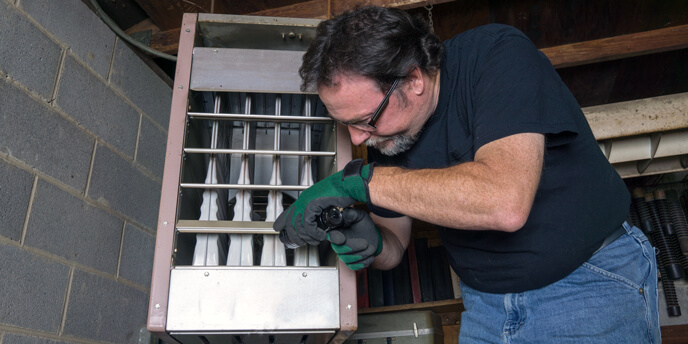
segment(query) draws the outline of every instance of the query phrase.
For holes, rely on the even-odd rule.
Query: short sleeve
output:
[[[485,41],[491,43],[481,46],[476,60],[472,87],[474,111],[472,122],[474,152],[486,143],[515,134],[529,132],[545,134],[549,145],[558,145],[568,143],[577,136],[578,130],[575,119],[580,108],[547,58],[539,52],[529,39],[519,31],[507,26],[499,26],[498,30],[483,34],[491,37]]]

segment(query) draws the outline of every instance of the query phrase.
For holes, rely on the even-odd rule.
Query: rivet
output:
[[[183,89],[183,85],[179,85],[178,88],[179,89]]]
[[[639,291],[640,294],[644,294],[644,292],[643,288],[640,288]]]
[[[166,220],[165,222],[164,220],[163,225],[167,226],[168,222]]]
[[[346,307],[349,311],[352,307],[349,303]]]
[[[161,308],[160,307],[160,304],[156,304],[155,307],[157,309]]]
[[[189,30],[188,28],[184,31],[189,32],[190,32],[190,28]]]
[[[210,276],[209,275],[209,272],[205,272],[204,275],[206,277]]]
[[[305,272],[303,272],[302,275],[303,277],[307,277],[307,273]]]

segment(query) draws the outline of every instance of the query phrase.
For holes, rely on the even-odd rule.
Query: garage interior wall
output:
[[[172,87],[150,68],[79,0],[0,0],[0,223],[0,343],[137,343],[141,327],[145,327]]]

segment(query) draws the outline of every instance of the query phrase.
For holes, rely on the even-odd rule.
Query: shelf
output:
[[[436,313],[461,312],[464,310],[462,299],[450,299],[452,300],[447,300],[410,304],[378,307],[358,309],[358,314],[371,314],[399,311],[420,310],[430,310]]]

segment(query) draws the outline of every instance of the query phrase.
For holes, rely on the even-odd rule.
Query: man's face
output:
[[[416,141],[420,131],[413,115],[414,105],[408,98],[405,100],[397,94],[404,91],[404,83],[400,84],[390,97],[386,106],[379,116],[375,128],[366,128],[373,114],[383,100],[387,90],[381,90],[373,80],[364,77],[340,75],[334,78],[334,87],[322,87],[318,89],[320,97],[332,117],[341,122],[347,123],[353,145],[358,145],[363,143],[378,150],[385,155],[395,155],[410,149]]]

